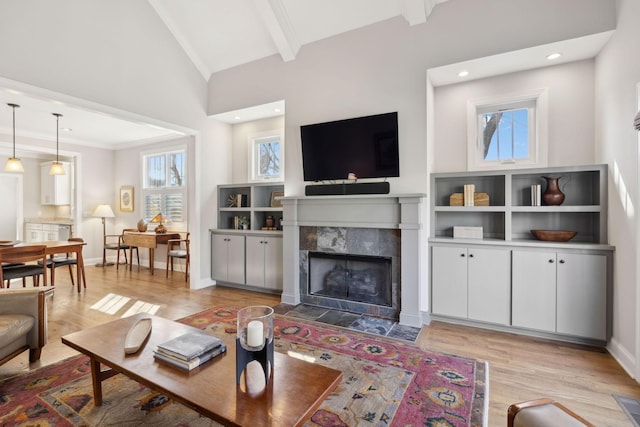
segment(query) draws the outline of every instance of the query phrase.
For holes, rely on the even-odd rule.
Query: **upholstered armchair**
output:
[[[24,351],[29,349],[29,363],[39,361],[42,349],[47,341],[47,313],[45,300],[47,296],[53,293],[53,287],[41,287],[39,288],[5,289],[0,290],[0,365],[3,364]]]

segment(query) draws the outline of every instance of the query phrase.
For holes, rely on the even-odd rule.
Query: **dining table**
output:
[[[125,231],[123,235],[123,241],[125,245],[129,246],[130,255],[129,258],[129,268],[131,272],[133,261],[133,256],[132,252],[134,247],[141,247],[149,249],[149,268],[152,275],[154,274],[155,249],[158,244],[167,244],[168,240],[175,239],[180,239],[180,234],[173,232],[158,233],[154,232],[145,232]]]
[[[42,245],[46,246],[45,252],[47,256],[52,257],[58,254],[62,254],[75,253],[77,258],[76,280],[78,293],[81,293],[81,282],[84,283],[84,287],[86,288],[86,278],[84,269],[84,265],[82,253],[83,248],[86,244],[86,242],[76,241],[68,241],[50,241],[26,243],[22,242],[15,242],[12,246]]]

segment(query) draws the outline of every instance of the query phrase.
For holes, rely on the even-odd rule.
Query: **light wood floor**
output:
[[[607,352],[550,341],[438,322],[433,322],[429,327],[423,327],[417,345],[427,350],[452,353],[488,361],[490,383],[489,426],[506,426],[506,410],[511,403],[542,397],[549,397],[557,400],[598,426],[632,426],[611,395],[616,394],[640,398],[640,385],[629,377]],[[239,307],[255,304],[277,305],[280,297],[222,287],[193,291],[186,288],[183,274],[177,272],[167,280],[163,270],[156,270],[154,277],[145,269],[129,271],[121,267],[118,272],[114,266],[103,268],[86,266],[88,289],[79,294],[71,286],[68,273],[65,269],[58,269],[55,296],[48,301],[49,317],[49,342],[44,348],[39,362],[29,366],[26,352],[0,367],[0,380],[62,359],[77,353],[60,343],[60,337],[71,332],[113,320],[121,316],[128,307],[139,301],[159,305],[158,315],[171,319],[176,319],[198,312],[215,305],[229,305]],[[90,307],[110,293],[130,298],[128,303],[114,315],[105,314]]]

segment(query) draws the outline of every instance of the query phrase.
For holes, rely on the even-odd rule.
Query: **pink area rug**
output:
[[[438,427],[486,425],[488,376],[486,363],[469,358],[425,351],[402,342],[284,316],[275,316],[276,351],[295,354],[299,357],[343,371],[343,380],[333,394],[329,396],[306,424],[310,426],[429,426]],[[117,375],[103,383],[105,401],[100,408],[93,405],[90,370],[87,357],[77,356],[0,383],[0,425],[81,426],[94,425],[215,426],[219,424],[123,376]],[[236,308],[216,307],[180,320],[184,323],[206,330],[215,335],[235,334]]]

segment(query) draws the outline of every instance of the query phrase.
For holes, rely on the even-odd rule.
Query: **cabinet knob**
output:
[[[460,254],[461,257],[465,257],[465,254],[463,253]]]
[[[469,254],[469,258],[473,258],[475,256],[473,254]]]
[[[553,259],[549,259],[548,262],[550,263],[554,263],[554,260]]]
[[[564,264],[566,262],[564,261],[566,260],[563,259],[559,260],[560,265],[561,264]]]

